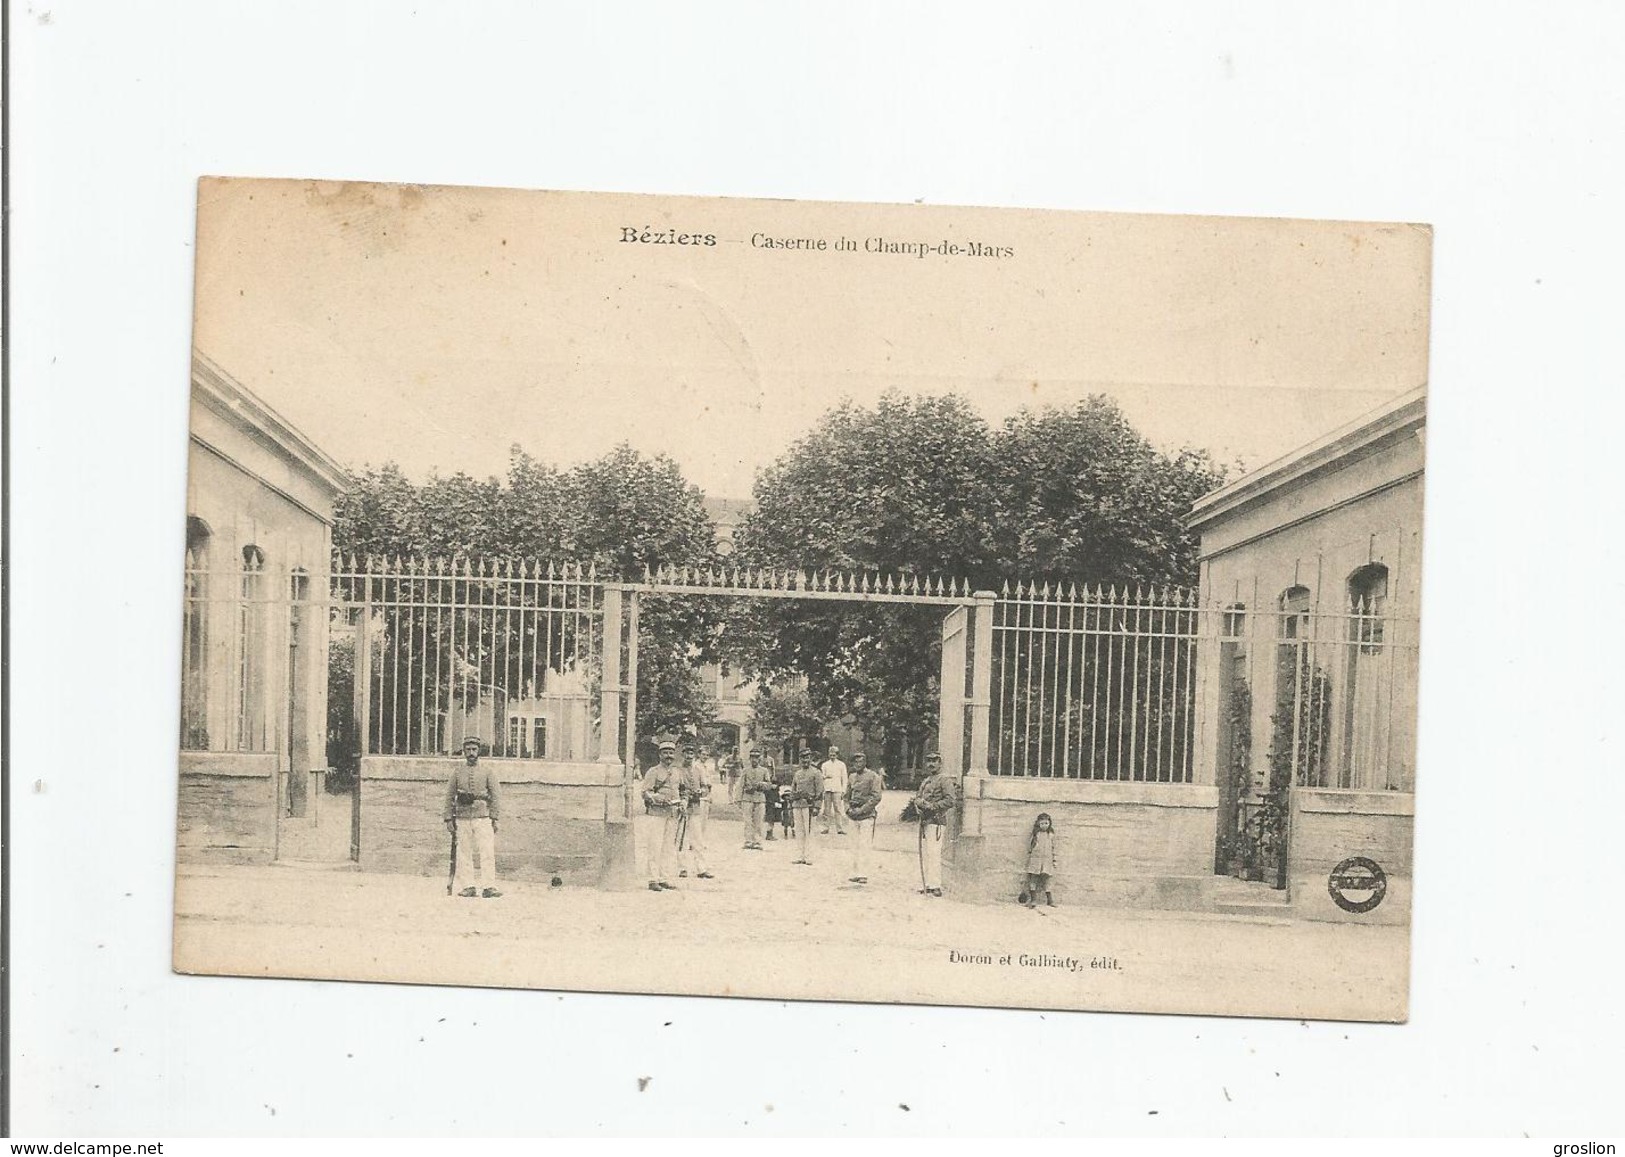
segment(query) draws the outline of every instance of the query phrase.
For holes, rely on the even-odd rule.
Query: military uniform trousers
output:
[[[799,852],[798,859],[810,861],[810,840],[812,819],[816,809],[814,802],[797,798],[793,804],[793,813]]]
[[[873,861],[877,816],[871,816],[864,819],[853,820],[853,865],[852,876],[857,877],[867,877]]]
[[[745,827],[745,843],[760,843],[763,839],[763,824],[765,808],[765,800],[759,796],[745,796],[743,800]]]
[[[706,843],[711,803],[710,798],[699,798],[690,802],[686,828],[683,839],[683,847],[679,852],[679,867],[693,874],[708,870],[706,857],[707,847]]]
[[[458,891],[475,885],[475,858],[478,861],[479,887],[492,888],[496,883],[495,858],[495,834],[493,822],[489,817],[475,817],[456,820],[458,830],[457,853],[454,887]]]
[[[942,853],[946,829],[945,824],[928,822],[923,827],[920,848],[921,869],[925,888],[941,890],[942,886]]]
[[[675,848],[677,812],[675,808],[656,810],[637,818],[640,833],[641,857],[646,869],[647,878],[651,881],[665,881],[672,872],[672,865],[675,858]]]

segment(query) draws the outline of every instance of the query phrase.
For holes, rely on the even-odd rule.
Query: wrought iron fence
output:
[[[283,744],[280,689],[288,677],[288,647],[297,630],[297,613],[307,613],[301,573],[279,576],[266,570],[258,548],[248,548],[241,570],[216,570],[188,565],[184,575],[180,740],[182,751],[265,753],[280,750]]]
[[[1332,611],[1285,599],[1279,607],[1258,614],[1239,606],[1203,606],[1191,590],[1022,586],[1004,590],[994,607],[990,774],[1178,784],[1238,774],[1237,798],[1261,799],[1284,785],[1369,790],[1412,790],[1417,634],[1415,616],[1396,614],[1386,599],[1354,599]],[[1213,751],[1214,768],[1196,768],[1198,728],[1205,724],[1245,749],[1237,769],[1234,750]],[[1220,721],[1236,700],[1238,680],[1247,705],[1244,719]]]
[[[1181,783],[1191,781],[1199,610],[1193,594],[1179,590],[1022,586],[1004,590],[995,605],[993,628],[993,695],[989,771],[996,775]]]
[[[1384,600],[1358,599],[1337,610],[1286,606],[1252,616],[1252,629],[1229,633],[1227,642],[1238,651],[1234,677],[1245,680],[1254,703],[1253,732],[1265,736],[1257,786],[1267,793],[1286,786],[1386,791],[1413,790],[1418,621],[1413,616],[1394,614]]]
[[[598,697],[603,636],[603,587],[592,568],[525,561],[342,560],[332,576],[336,639],[348,625],[360,668],[367,670],[363,750],[378,755],[435,755],[453,753],[469,735],[495,757],[568,760],[596,758],[599,741]]]

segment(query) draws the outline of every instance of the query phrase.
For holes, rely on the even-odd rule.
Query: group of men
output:
[[[760,852],[780,828],[785,842],[796,841],[795,865],[812,865],[812,830],[815,817],[822,821],[821,834],[851,835],[849,883],[868,884],[884,782],[862,752],[854,753],[850,767],[833,744],[820,762],[811,750],[802,751],[797,765],[777,768],[770,756],[754,749],[737,775],[720,775],[715,762],[689,750],[679,767],[677,743],[668,740],[659,745],[659,761],[644,774],[641,791],[646,813],[642,843],[650,891],[674,890],[669,878],[674,863],[680,879],[693,870],[698,879],[712,878],[705,861],[712,791],[719,781],[727,781],[729,798],[741,804],[744,820],[743,850]],[[923,894],[942,896],[941,856],[948,815],[958,801],[953,779],[941,773],[940,759],[933,753],[926,757],[927,776],[913,800],[919,819],[919,855]]]
[[[864,753],[855,753],[849,768],[833,744],[820,763],[810,750],[803,750],[797,765],[779,769],[767,754],[753,750],[743,768],[725,770],[692,746],[685,750],[680,764],[678,743],[669,739],[658,744],[659,759],[641,777],[641,846],[651,892],[676,889],[670,878],[714,879],[707,856],[713,794],[720,786],[730,801],[738,801],[744,813],[744,850],[760,852],[782,827],[785,843],[796,840],[796,865],[812,864],[812,827],[815,816],[822,819],[822,834],[846,836],[851,825],[849,882],[866,886],[873,861],[876,828],[884,784],[880,773],[868,767]],[[442,815],[453,846],[450,891],[463,898],[496,898],[495,841],[503,804],[499,777],[479,762],[482,741],[471,735],[463,740],[463,762],[448,780]],[[937,754],[926,755],[926,777],[913,799],[919,822],[919,859],[923,894],[942,896],[941,858],[948,816],[958,801],[953,779],[943,774]],[[477,852],[479,883],[473,882]]]

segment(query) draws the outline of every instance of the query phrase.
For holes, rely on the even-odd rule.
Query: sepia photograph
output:
[[[1408,1017],[1432,230],[1424,225],[580,193],[209,177],[199,183],[181,622],[174,965],[179,973],[607,992],[1398,1022]]]

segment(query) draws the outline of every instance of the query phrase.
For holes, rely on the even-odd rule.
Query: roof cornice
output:
[[[192,368],[193,393],[210,408],[228,419],[262,434],[289,458],[337,494],[347,491],[352,483],[347,470],[290,422],[244,386],[201,351],[194,349]]]
[[[1194,503],[1186,523],[1193,529],[1234,513],[1283,486],[1312,477],[1353,455],[1415,432],[1426,426],[1426,384],[1396,397],[1347,424],[1203,496]]]

